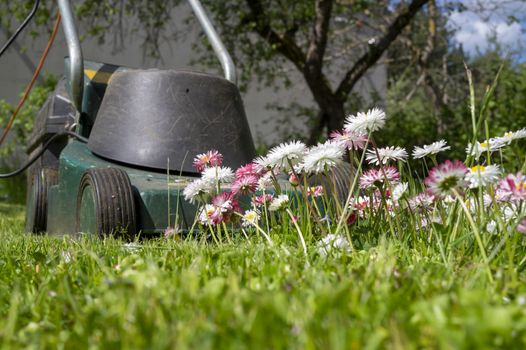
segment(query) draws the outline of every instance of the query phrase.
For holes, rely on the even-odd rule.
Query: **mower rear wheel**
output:
[[[26,231],[32,233],[41,233],[46,231],[47,223],[48,191],[49,187],[57,183],[57,178],[56,171],[53,169],[41,168],[40,166],[34,170],[30,172],[28,186],[26,204]]]
[[[86,171],[82,176],[77,197],[77,203],[76,222],[77,232],[92,233],[102,236],[107,235],[124,235],[130,238],[136,235],[136,214],[133,193],[129,178],[125,171],[115,168],[94,168]]]

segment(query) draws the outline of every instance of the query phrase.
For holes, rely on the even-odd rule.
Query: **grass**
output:
[[[4,348],[188,348],[211,349],[223,348],[362,349],[390,348],[399,349],[424,348],[523,348],[526,344],[526,279],[521,267],[512,268],[505,262],[492,266],[494,283],[487,278],[483,262],[462,252],[450,255],[449,264],[445,264],[438,249],[419,249],[388,237],[381,237],[376,245],[349,252],[333,250],[327,257],[317,254],[316,246],[308,241],[308,264],[294,234],[273,247],[258,239],[248,241],[235,236],[232,244],[203,244],[196,241],[153,240],[130,244],[112,239],[31,236],[23,233],[23,207],[0,205],[0,342]],[[524,244],[515,246],[524,257]]]

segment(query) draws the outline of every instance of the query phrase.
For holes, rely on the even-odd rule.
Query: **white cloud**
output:
[[[469,10],[461,12],[453,12],[448,19],[448,24],[450,28],[455,29],[454,38],[455,42],[463,45],[464,50],[473,55],[479,52],[483,53],[490,47],[489,39],[495,38],[505,52],[520,52],[526,43],[521,24],[516,22],[508,23],[507,19],[509,15],[519,16],[523,16],[523,11],[518,11],[518,6],[523,4],[511,2],[506,3],[508,6],[500,6],[494,7],[495,1],[484,1],[478,0],[478,2],[468,1],[466,5]],[[485,7],[487,11],[478,11]],[[519,18],[519,21],[523,22],[525,18]],[[477,7],[482,3],[483,7]]]

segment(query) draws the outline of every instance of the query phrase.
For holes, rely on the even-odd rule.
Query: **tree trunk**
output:
[[[317,143],[321,137],[324,131],[324,128],[327,128],[327,134],[333,131],[342,129],[345,118],[344,102],[336,98],[333,95],[325,99],[322,109],[318,113],[314,126],[311,129],[308,144],[313,145]]]

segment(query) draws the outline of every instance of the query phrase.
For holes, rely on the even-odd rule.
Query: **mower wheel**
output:
[[[30,172],[28,186],[26,205],[26,231],[32,233],[42,233],[46,231],[47,225],[47,200],[49,187],[57,183],[57,176],[55,170],[38,167],[34,171]]]
[[[125,171],[115,168],[94,168],[86,171],[81,179],[77,199],[77,203],[76,222],[77,232],[95,233],[102,237],[102,236],[111,234],[116,235],[125,234],[126,237],[132,238],[136,233],[136,214],[133,193],[129,178]]]

